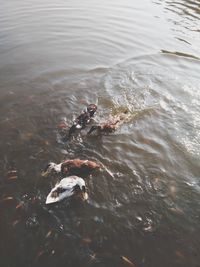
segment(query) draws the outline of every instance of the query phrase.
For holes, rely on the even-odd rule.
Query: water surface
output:
[[[78,1],[38,1],[10,0],[1,1],[0,22],[0,154],[0,229],[1,233],[0,252],[0,265],[6,267],[31,266],[58,266],[81,267],[86,266],[117,267],[126,266],[153,267],[157,266],[168,267],[199,267],[200,223],[200,184],[199,180],[200,136],[200,49],[200,4],[198,0],[184,1],[145,0],[105,1],[88,0]],[[59,162],[65,159],[76,157],[95,160],[102,163],[108,168],[85,178],[88,187],[89,199],[87,203],[71,203],[65,201],[53,207],[46,207],[45,202],[47,194],[55,183],[54,177],[44,180],[41,176],[41,171],[49,161]],[[64,120],[70,125],[72,121],[89,102],[98,104],[97,121],[102,121],[112,114],[116,114],[126,107],[133,115],[133,119],[119,128],[115,133],[108,136],[87,136],[85,131],[68,142],[62,142],[59,134],[58,125]]]

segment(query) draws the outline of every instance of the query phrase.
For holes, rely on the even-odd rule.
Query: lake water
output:
[[[35,0],[0,0],[0,147],[0,266],[5,267],[80,267],[119,267],[123,266],[148,267],[200,267],[200,176],[200,25],[200,2],[196,0],[142,0],[76,1],[68,0],[43,1]],[[55,178],[45,179],[41,177],[41,171],[49,161],[59,162],[69,158],[91,159],[102,163],[107,168],[85,178],[88,187],[89,199],[86,203],[71,203],[66,200],[53,207],[46,206],[45,201],[47,194],[56,182]],[[64,119],[69,126],[72,121],[89,102],[98,104],[97,121],[102,121],[112,114],[120,113],[121,109],[128,108],[133,116],[132,120],[124,124],[114,133],[108,136],[86,135],[85,130],[67,142],[62,142],[58,126]]]

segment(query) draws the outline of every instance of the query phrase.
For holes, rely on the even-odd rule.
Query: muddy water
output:
[[[38,266],[81,267],[85,266],[118,267],[124,266],[153,267],[199,266],[200,224],[200,184],[199,180],[200,136],[200,49],[200,5],[199,1],[151,1],[147,0],[141,1],[95,1],[86,0],[80,1],[23,1],[10,0],[1,2],[0,19],[0,172],[0,265],[6,267]],[[88,187],[89,199],[87,203],[72,203],[65,201],[53,207],[46,207],[45,202],[46,196],[57,180],[53,177],[45,180],[41,175],[41,171],[49,161],[59,162],[64,159],[75,157],[95,160],[105,165],[106,169],[85,178]],[[114,133],[108,136],[87,136],[85,131],[75,137],[69,142],[62,142],[58,125],[63,121],[70,125],[74,116],[78,115],[88,102],[98,104],[97,121],[102,121],[111,114],[117,114],[127,107],[132,115],[132,119],[123,125]]]

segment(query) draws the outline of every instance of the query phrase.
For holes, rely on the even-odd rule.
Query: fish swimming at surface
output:
[[[58,164],[51,162],[50,162],[42,173],[42,176],[46,176],[51,173],[61,173],[62,175],[71,174],[78,174],[82,172],[90,173],[92,171],[101,167],[101,165],[93,161],[89,160],[73,159],[68,159],[70,160],[66,160],[59,164]]]
[[[64,178],[51,190],[46,199],[46,204],[56,203],[66,198],[76,197],[80,199],[85,200],[88,198],[85,182],[81,177],[74,175],[84,174],[84,172],[90,172],[96,169],[103,167],[110,173],[103,165],[89,160],[74,159],[70,159],[58,164],[51,162],[47,165],[46,169],[42,172],[42,176],[46,176],[51,173],[55,173],[63,175],[67,174],[72,176]],[[121,113],[110,117],[108,121],[92,126],[88,133],[89,134],[95,131],[99,133],[112,133],[122,124],[129,121],[133,117],[130,112],[127,110]],[[97,108],[96,104],[91,104],[74,120],[73,124],[69,130],[69,137],[78,129],[84,129],[96,112]],[[113,177],[112,172],[111,175]]]
[[[86,191],[86,186],[85,182],[81,177],[75,176],[68,176],[70,177],[63,178],[59,183],[55,185],[55,187],[51,190],[46,199],[46,204],[51,204],[59,202],[66,198],[76,197],[82,200],[87,200],[88,196],[87,192]]]
[[[88,134],[90,134],[95,131],[100,134],[102,133],[106,133],[106,134],[114,132],[121,124],[125,122],[131,118],[130,114],[127,110],[122,113],[114,116],[111,116],[108,120],[108,121],[101,123],[97,125],[93,125],[88,132]]]
[[[80,129],[80,130],[86,127],[86,125],[90,123],[91,119],[95,114],[97,110],[97,106],[94,104],[89,104],[86,109],[82,111],[82,113],[73,121],[73,125],[70,127],[68,135],[69,139],[76,131],[76,130]]]

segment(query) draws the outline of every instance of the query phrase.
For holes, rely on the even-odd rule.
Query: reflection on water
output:
[[[183,1],[178,1],[174,3],[173,1],[166,1],[167,8],[165,8],[171,12],[176,13],[181,16],[180,18],[182,22],[188,25],[187,29],[196,31],[200,30],[197,27],[197,22],[199,19],[200,10],[200,6],[198,1],[194,1],[182,0]],[[195,28],[192,28],[192,23],[194,27],[195,25]],[[191,23],[191,25],[189,25],[189,20]],[[185,24],[181,25],[184,26],[184,25]]]
[[[200,228],[199,223],[200,206],[199,161],[200,84],[199,79],[200,68],[199,61],[199,13],[200,7],[198,1],[117,1],[101,2],[85,0],[80,3],[76,1],[20,1],[11,0],[2,3],[0,14],[1,27],[0,34],[0,146],[1,150],[0,161],[0,211],[1,215],[0,224],[1,235],[0,248],[0,262],[2,266],[105,266],[149,266],[195,267],[199,265]],[[41,171],[49,161],[59,162],[65,159],[77,157],[94,160],[103,164],[105,168],[85,178],[90,199],[84,203],[64,201],[52,207],[45,206],[46,196],[56,182],[56,177],[45,179],[41,177]],[[72,121],[88,103],[95,103],[99,106],[96,121],[103,122],[110,114],[115,115],[128,108],[132,115],[116,132],[106,136],[86,135],[87,129],[78,134],[68,142],[62,142],[60,124],[71,125]]]
[[[194,55],[194,51],[198,51],[199,36],[200,26],[199,19],[200,21],[200,6],[199,1],[194,1],[182,0],[174,2],[175,1],[163,1],[158,0],[157,3],[163,5],[167,19],[169,23],[171,29],[174,33],[174,37],[181,42],[183,42],[188,45],[190,46],[190,51],[193,51],[193,57]],[[179,52],[184,52],[182,51],[176,51]]]

